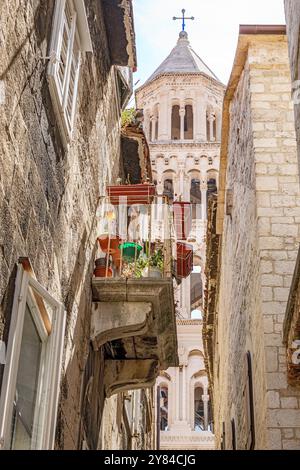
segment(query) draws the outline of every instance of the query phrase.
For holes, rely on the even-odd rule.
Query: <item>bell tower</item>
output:
[[[181,17],[173,17],[182,21],[182,27],[176,45],[168,56],[146,82],[136,92],[137,109],[144,109],[144,127],[149,143],[153,175],[156,182],[158,195],[167,197],[170,205],[186,208],[182,222],[187,224],[188,232],[185,236],[178,234],[175,228],[178,243],[191,248],[193,252],[193,271],[188,277],[179,279],[175,294],[180,367],[163,371],[157,382],[161,397],[160,401],[161,449],[214,449],[214,437],[212,433],[208,382],[205,370],[202,339],[202,321],[206,243],[205,238],[207,223],[207,208],[210,197],[217,193],[221,134],[221,116],[223,99],[225,88],[212,71],[192,48],[186,30],[186,20],[193,20],[193,17],[186,17],[183,9]]]

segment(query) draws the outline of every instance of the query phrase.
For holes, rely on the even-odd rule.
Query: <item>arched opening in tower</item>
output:
[[[203,388],[199,386],[197,386],[194,391],[194,423],[195,431],[205,431],[204,410],[203,393]]]
[[[172,108],[172,128],[171,139],[174,140],[180,140],[180,109],[179,105],[174,105]]]
[[[166,386],[161,386],[160,391],[160,430],[165,432],[168,428],[168,387]]]
[[[164,188],[163,195],[168,197],[169,201],[169,202],[173,202],[174,198],[174,190],[173,183],[172,179],[169,179],[169,178],[164,181]]]
[[[185,108],[184,127],[184,139],[187,140],[192,140],[193,138],[193,109],[192,105],[186,105]]]
[[[192,179],[191,182],[190,195],[190,199],[192,206],[192,219],[195,220],[199,217],[201,217],[201,206],[202,202],[201,195],[200,180],[198,179]]]

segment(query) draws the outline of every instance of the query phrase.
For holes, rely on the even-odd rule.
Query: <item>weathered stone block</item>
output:
[[[284,397],[280,399],[281,404],[281,408],[296,409],[298,408],[298,401],[296,397]]]

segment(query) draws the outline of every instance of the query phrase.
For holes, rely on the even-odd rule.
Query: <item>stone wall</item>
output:
[[[299,64],[300,32],[300,3],[287,0],[285,0],[285,7],[287,26],[289,52],[290,60],[292,84],[292,93],[294,104],[295,122],[298,156],[298,166],[300,162],[300,103],[299,96],[300,85]],[[299,387],[300,383],[300,364],[295,363],[293,359],[296,352],[295,341],[299,341],[300,337],[300,305],[299,301],[300,285],[300,251],[298,251],[298,259],[295,268],[286,314],[284,326],[284,339],[288,351],[289,369],[288,377],[289,383]]]
[[[246,448],[246,417],[245,394],[246,389],[245,356],[247,350],[251,352],[253,364],[254,412],[257,449],[295,449],[300,447],[299,433],[300,429],[299,393],[287,385],[286,351],[283,344],[283,323],[291,279],[295,264],[299,239],[300,205],[296,147],[290,89],[290,77],[286,39],[282,36],[249,36],[240,43],[240,51],[246,55],[246,61],[230,106],[228,155],[227,153],[226,189],[233,190],[233,207],[230,215],[225,216],[223,225],[219,295],[215,346],[216,352],[214,371],[214,407],[217,441],[221,446],[222,423],[225,422],[226,448],[231,448],[231,420],[235,419],[238,449]],[[224,179],[224,172],[219,178]]]
[[[87,53],[81,69],[74,138],[68,153],[63,150],[56,118],[50,98],[46,75],[48,49],[51,35],[51,28],[54,3],[45,0],[37,1],[1,1],[0,12],[1,21],[0,30],[0,77],[1,91],[0,116],[0,339],[7,342],[16,264],[20,256],[29,257],[38,281],[57,299],[65,305],[67,314],[67,323],[63,363],[63,374],[58,415],[56,447],[60,449],[80,449],[84,427],[88,432],[88,446],[96,448],[101,418],[101,412],[104,400],[101,379],[93,384],[93,399],[90,405],[82,402],[81,389],[83,376],[85,371],[84,384],[88,383],[89,376],[101,371],[103,359],[100,353],[89,352],[89,328],[91,305],[91,282],[96,244],[96,229],[95,216],[99,197],[103,192],[106,183],[115,180],[119,176],[120,112],[116,94],[114,70],[111,66],[100,1],[93,0],[86,3],[94,54]],[[0,366],[1,376],[4,369]]]
[[[290,63],[293,93],[294,98],[298,98],[294,108],[295,112],[296,136],[298,153],[298,165],[300,161],[300,113],[299,90],[300,89],[299,82],[297,83],[300,79],[300,57],[299,53],[300,43],[300,5],[299,1],[291,0],[284,0],[286,17],[288,41]]]

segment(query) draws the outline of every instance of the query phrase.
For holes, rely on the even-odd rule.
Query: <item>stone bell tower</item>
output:
[[[205,257],[205,237],[207,222],[207,203],[210,196],[217,192],[220,153],[222,105],[225,88],[212,71],[192,48],[185,30],[185,17],[183,12],[183,29],[180,33],[177,43],[169,55],[145,83],[136,91],[136,104],[144,113],[144,128],[149,142],[153,176],[156,182],[158,195],[168,196],[170,204],[176,201],[192,203],[191,209],[192,215],[191,229],[186,242],[193,245],[194,259],[194,271],[188,278],[184,279],[176,291],[177,324],[180,366],[162,373],[157,382],[161,392],[161,449],[201,449],[214,447],[214,440],[210,423],[209,396],[208,383],[204,363],[202,339],[202,318]]]

